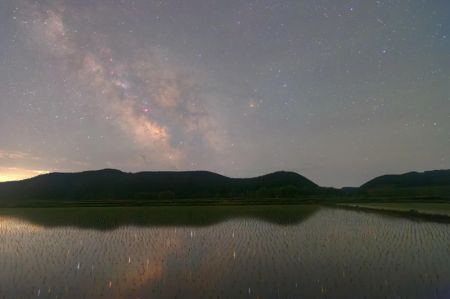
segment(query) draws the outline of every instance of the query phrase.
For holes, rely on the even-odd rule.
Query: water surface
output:
[[[375,214],[309,206],[170,207],[31,209],[0,209],[0,298],[270,298],[450,298],[450,226],[446,224],[413,221],[408,219],[382,216]]]

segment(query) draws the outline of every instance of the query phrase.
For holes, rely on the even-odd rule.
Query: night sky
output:
[[[53,1],[1,0],[0,5],[0,181],[24,178],[51,171],[78,171],[91,169],[116,168],[125,171],[164,170],[208,170],[235,177],[255,176],[279,170],[294,170],[323,186],[357,186],[377,175],[418,170],[450,168],[450,0],[352,1],[348,0],[286,1],[191,0],[187,1],[115,0],[65,0]]]

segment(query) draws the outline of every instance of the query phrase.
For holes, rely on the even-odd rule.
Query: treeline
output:
[[[215,198],[219,199],[236,198],[249,198],[254,199],[277,198],[301,198],[305,196],[320,195],[342,195],[342,192],[333,188],[303,188],[292,185],[283,186],[274,188],[262,187],[255,190],[243,190],[239,191],[235,190],[225,189],[215,192],[210,192],[206,190],[200,190],[196,192],[191,192],[187,193],[182,191],[175,191],[171,190],[156,192],[144,192],[135,194],[135,199],[150,199],[167,200],[181,198],[189,199],[190,198]]]

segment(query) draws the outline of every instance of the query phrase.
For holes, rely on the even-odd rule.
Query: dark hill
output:
[[[390,198],[419,199],[450,199],[450,170],[433,170],[435,171],[415,172],[411,172],[399,175],[386,175],[378,177],[364,184],[358,189],[357,193],[360,194],[378,197]]]
[[[382,188],[387,188],[385,187],[394,188],[423,187],[438,186],[450,186],[450,170],[432,170],[434,171],[416,172],[409,172],[404,174],[396,175],[385,175],[377,177],[362,185],[361,188],[365,189]]]
[[[0,200],[42,199],[49,200],[80,200],[151,199],[191,198],[232,197],[291,197],[303,194],[313,194],[319,192],[321,188],[311,181],[296,173],[290,172],[277,172],[254,178],[231,178],[207,171],[165,172],[149,172],[127,173],[111,169],[77,173],[52,173],[20,181],[0,183]]]

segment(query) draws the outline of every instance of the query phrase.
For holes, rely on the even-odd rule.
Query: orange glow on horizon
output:
[[[14,181],[21,180],[37,176],[38,175],[49,173],[49,171],[45,170],[39,170],[29,169],[10,167],[0,167],[0,182]]]

